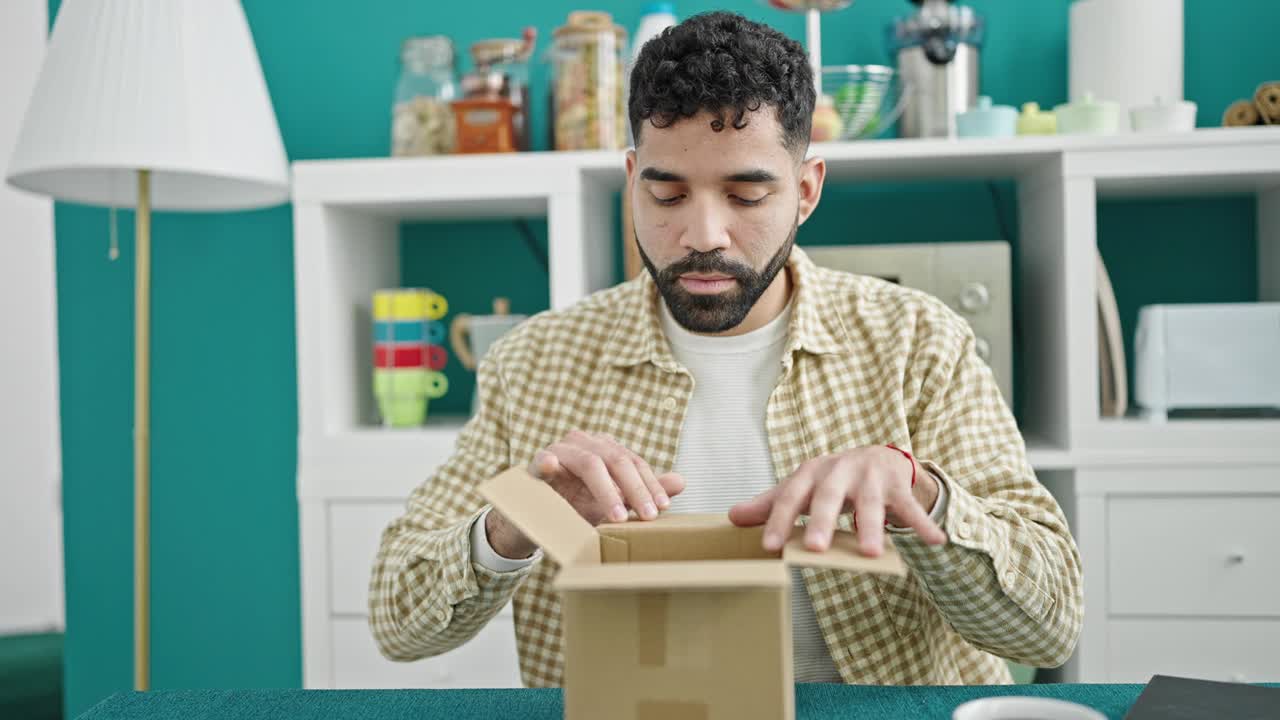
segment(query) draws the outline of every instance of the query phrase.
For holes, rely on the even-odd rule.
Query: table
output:
[[[562,720],[562,695],[559,689],[397,690],[276,690],[178,690],[114,694],[80,716],[79,720],[327,720],[356,717],[362,720],[422,720],[429,717],[456,720]],[[1121,720],[1143,689],[1143,685],[1051,685],[947,687],[897,687],[803,684],[796,687],[797,720],[865,720],[876,718],[950,720],[954,708],[966,701],[986,696],[1025,695],[1058,698],[1092,706],[1113,720]]]

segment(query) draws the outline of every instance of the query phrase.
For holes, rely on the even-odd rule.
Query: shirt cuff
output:
[[[499,573],[512,572],[526,568],[540,559],[542,555],[541,549],[537,550],[531,557],[523,559],[511,559],[501,556],[489,543],[486,530],[486,518],[493,507],[489,507],[473,522],[470,534],[471,558],[473,562],[492,572]]]
[[[938,493],[933,506],[929,513],[930,519],[941,528],[943,526],[949,502],[949,492],[947,484],[942,478],[940,473],[936,473],[922,463],[922,469],[933,478],[938,488]],[[889,524],[885,526],[887,531],[893,534],[913,534],[915,530],[909,527],[900,527]]]

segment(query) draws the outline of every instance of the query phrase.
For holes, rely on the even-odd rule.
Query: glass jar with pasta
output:
[[[557,150],[621,149],[627,143],[624,74],[626,31],[614,22],[609,12],[576,11],[569,14],[567,24],[556,29],[550,57],[552,63],[551,110],[552,146]]]

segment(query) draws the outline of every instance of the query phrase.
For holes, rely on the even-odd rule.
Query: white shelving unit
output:
[[[830,183],[1008,177],[1018,184],[1021,296],[1013,302],[1022,327],[1023,429],[1033,464],[1066,509],[1082,551],[1089,613],[1078,653],[1065,670],[1066,680],[1144,680],[1151,671],[1217,673],[1224,677],[1280,680],[1280,666],[1256,644],[1280,631],[1280,532],[1198,520],[1196,504],[1207,499],[1226,521],[1231,508],[1280,507],[1280,420],[1167,421],[1099,418],[1095,259],[1098,197],[1257,194],[1259,288],[1263,300],[1280,300],[1280,129],[1207,129],[1182,135],[1059,136],[997,140],[898,140],[814,145],[812,152],[827,159]],[[362,595],[381,525],[395,515],[407,494],[448,456],[465,417],[436,417],[423,429],[390,432],[374,426],[367,347],[369,297],[375,288],[398,285],[400,223],[428,219],[546,216],[549,236],[550,306],[562,309],[611,283],[617,242],[610,198],[625,181],[621,152],[585,152],[407,159],[308,161],[293,164],[299,391],[298,487],[303,576],[304,678],[307,688],[367,685],[379,677],[399,686],[518,684],[508,618],[472,642],[503,662],[475,663],[472,644],[435,660],[398,667],[380,659],[353,625],[362,622],[364,606],[350,602],[353,587]],[[1109,572],[1138,547],[1153,559],[1140,567],[1157,585],[1174,561],[1163,546],[1130,528],[1146,501],[1170,518],[1183,516],[1214,551],[1185,560],[1211,564],[1230,561],[1230,568],[1183,567],[1188,577],[1271,592],[1268,613],[1244,612],[1206,600],[1192,612],[1173,601],[1108,594]],[[1239,634],[1240,643],[1142,645],[1145,633],[1175,629],[1190,639],[1223,632]],[[1204,656],[1218,647],[1222,658]]]

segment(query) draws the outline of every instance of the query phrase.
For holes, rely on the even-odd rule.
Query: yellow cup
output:
[[[375,290],[373,297],[373,317],[378,321],[413,320],[421,319],[438,320],[448,313],[448,304],[444,297],[427,289],[413,288]]]

